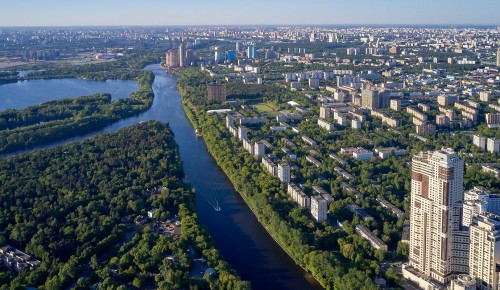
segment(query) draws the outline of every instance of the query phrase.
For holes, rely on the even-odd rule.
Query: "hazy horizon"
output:
[[[463,25],[494,26],[500,24],[498,13],[500,9],[500,0],[481,0],[475,1],[453,0],[421,0],[416,3],[410,3],[406,1],[384,0],[375,1],[367,0],[360,0],[353,4],[342,1],[311,0],[307,2],[295,0],[286,1],[282,0],[272,1],[256,0],[250,1],[234,0],[230,2],[219,0],[206,1],[196,0],[181,2],[166,0],[147,0],[141,1],[121,0],[108,0],[104,1],[90,0],[80,2],[52,0],[41,1],[34,0],[12,1],[1,4],[0,19],[0,27],[5,27],[116,26],[241,26],[291,25],[338,26],[349,25],[434,25],[438,26]]]

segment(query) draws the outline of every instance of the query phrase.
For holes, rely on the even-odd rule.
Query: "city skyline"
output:
[[[288,1],[278,0],[270,3],[262,0],[256,0],[251,2],[241,1],[226,2],[221,0],[207,1],[196,0],[185,3],[170,1],[149,0],[140,2],[127,0],[123,1],[114,0],[104,1],[91,0],[77,3],[48,0],[43,2],[28,0],[28,1],[3,3],[0,13],[0,26],[94,26],[149,25],[278,25],[283,24],[298,25],[302,24],[321,25],[444,25],[500,25],[496,12],[500,10],[500,2],[491,0],[469,1],[453,1],[449,0],[437,1],[424,0],[414,4],[401,1],[386,0],[376,1],[360,0],[355,6],[344,1],[334,1],[316,0],[305,3],[297,0]]]

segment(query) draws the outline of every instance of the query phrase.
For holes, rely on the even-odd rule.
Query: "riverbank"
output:
[[[327,289],[351,289],[358,288],[361,284],[363,289],[378,289],[369,276],[375,275],[371,266],[360,262],[353,263],[347,256],[346,252],[340,245],[342,237],[342,233],[325,224],[316,224],[311,220],[309,212],[296,206],[290,199],[286,190],[286,185],[282,183],[276,178],[268,174],[256,159],[242,148],[240,143],[230,135],[219,116],[209,115],[204,111],[215,109],[228,108],[225,104],[206,101],[206,84],[210,78],[205,73],[192,69],[177,73],[180,78],[177,86],[183,100],[183,107],[192,124],[201,130],[209,152],[226,175],[242,198],[252,211],[264,228],[276,242],[293,260],[297,264],[308,272]]]
[[[247,196],[238,191],[238,192],[249,208],[252,212],[257,218],[271,238],[273,239],[288,256],[293,259],[295,263],[305,271],[311,275],[316,281],[326,288],[327,286],[323,284],[324,282],[315,277],[311,271],[305,267],[305,265],[300,263],[300,262],[280,241],[280,237],[270,230],[269,226],[261,216],[254,205],[249,201]],[[199,118],[198,118],[196,113],[187,101],[182,101],[182,105],[190,122],[193,127],[203,128],[203,124],[198,123]],[[218,158],[215,156],[212,143],[207,143],[208,150],[212,157],[216,160],[218,165],[224,172],[232,182],[233,186],[238,187],[238,184],[230,177],[228,169],[220,164]],[[201,133],[205,140],[207,139],[203,129]]]

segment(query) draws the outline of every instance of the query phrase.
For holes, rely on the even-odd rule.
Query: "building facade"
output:
[[[211,83],[207,85],[208,96],[208,100],[211,101],[223,102],[226,101],[226,85],[224,84]]]
[[[470,227],[470,252],[469,260],[470,276],[477,278],[477,290],[495,290],[499,289],[499,273],[498,269],[500,262],[500,216],[487,213],[483,213],[473,217],[471,226]]]
[[[466,243],[469,241],[458,233],[461,228],[460,210],[463,199],[463,185],[464,161],[453,151],[449,149],[431,152],[422,152],[414,156],[412,160],[411,195],[410,238],[409,258],[411,266],[418,272],[442,284],[450,282],[455,274],[467,272],[467,254]]]

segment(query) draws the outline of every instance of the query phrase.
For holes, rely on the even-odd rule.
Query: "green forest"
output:
[[[141,289],[152,286],[161,289],[250,289],[249,283],[241,280],[222,259],[205,229],[201,226],[195,213],[194,194],[189,184],[182,181],[184,175],[174,136],[168,125],[157,122],[145,122],[114,133],[101,135],[81,142],[0,160],[0,246],[11,245],[41,261],[40,267],[31,271],[23,270],[17,274],[0,267],[0,289],[24,289],[28,286],[44,289],[65,289],[70,286],[80,289],[89,289],[93,284],[99,289]],[[134,223],[138,216],[144,216],[151,209],[156,210],[153,220],[178,219],[181,227],[180,237],[174,238],[153,230],[152,221],[147,218],[145,223]],[[194,253],[203,257],[207,266],[215,269],[217,276],[205,276],[195,279],[190,276]]]

